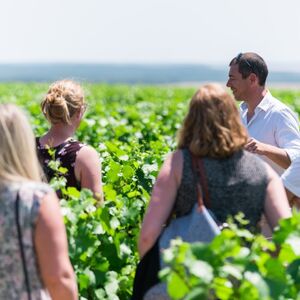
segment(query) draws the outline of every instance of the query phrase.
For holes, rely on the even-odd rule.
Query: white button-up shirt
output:
[[[298,197],[300,197],[300,157],[293,161],[290,167],[282,174],[281,178],[285,187],[291,192]]]
[[[284,104],[272,96],[269,91],[255,109],[254,114],[250,121],[247,123],[247,114],[248,110],[247,103],[243,102],[240,106],[240,109],[242,121],[248,131],[249,136],[263,143],[272,145],[285,150],[289,156],[291,161],[300,156],[300,142],[299,123],[297,115],[289,108]],[[261,156],[272,167],[280,176],[285,170],[265,156]]]

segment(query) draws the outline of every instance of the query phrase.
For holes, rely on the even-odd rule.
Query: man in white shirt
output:
[[[293,205],[300,209],[300,158],[296,158],[292,163],[290,167],[283,173],[281,177],[287,193],[288,199],[291,205]]]
[[[293,160],[300,156],[300,138],[298,118],[292,110],[278,100],[273,97],[270,92],[266,89],[265,84],[268,73],[268,69],[264,60],[256,53],[249,52],[247,53],[241,53],[230,61],[229,77],[227,85],[231,90],[236,100],[243,101],[240,107],[241,116],[244,124],[248,131],[250,138],[245,148],[249,151],[260,155],[266,162],[270,164],[279,175],[283,174],[284,169],[288,168]]]

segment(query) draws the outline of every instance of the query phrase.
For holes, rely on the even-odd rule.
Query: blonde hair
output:
[[[62,123],[67,124],[71,124],[71,119],[74,114],[80,110],[85,103],[84,98],[84,93],[82,87],[77,83],[71,80],[62,80],[53,83],[49,88],[48,92],[45,97],[41,104],[41,108],[43,113],[49,122],[52,124]]]
[[[36,153],[35,140],[31,127],[26,116],[16,105],[10,104],[0,104],[0,177],[1,181],[19,181],[30,180],[41,181],[41,170]]]
[[[182,127],[178,135],[178,149],[187,148],[196,156],[206,156],[214,158],[221,158],[226,157],[243,148],[247,141],[248,137],[246,130],[241,122],[239,113],[233,98],[225,91],[223,87],[217,84],[208,84],[203,86],[195,93],[190,102],[189,110],[186,116]]]

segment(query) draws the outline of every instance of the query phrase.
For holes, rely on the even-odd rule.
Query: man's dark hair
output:
[[[235,65],[237,64],[238,65],[238,69],[241,74],[243,79],[247,78],[251,73],[253,73],[258,77],[260,86],[264,86],[265,85],[266,79],[268,75],[268,69],[266,64],[262,57],[255,53],[251,52],[246,52],[248,53],[241,53],[231,60],[229,66]]]

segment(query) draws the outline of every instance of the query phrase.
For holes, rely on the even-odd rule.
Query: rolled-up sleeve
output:
[[[275,140],[279,147],[284,149],[287,153],[292,163],[296,159],[300,157],[300,139],[299,124],[298,117],[294,113],[287,109],[283,109],[277,112],[275,136]]]
[[[281,178],[285,187],[291,192],[298,197],[300,197],[300,158],[298,158],[294,160],[289,168],[282,174]]]

